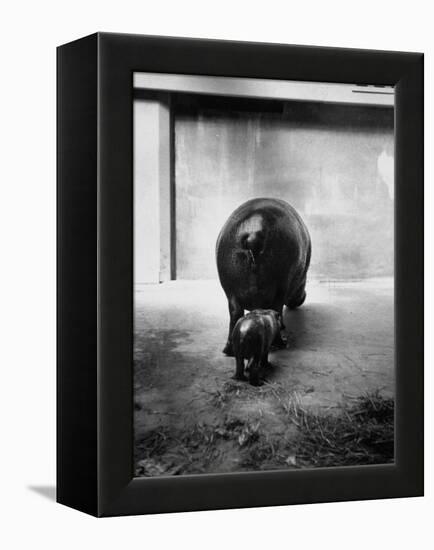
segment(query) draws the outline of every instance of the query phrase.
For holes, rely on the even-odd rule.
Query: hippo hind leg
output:
[[[306,297],[306,293],[305,289],[306,285],[307,272],[310,264],[311,256],[311,244],[309,239],[305,265],[304,270],[300,278],[300,282],[297,288],[296,292],[293,293],[285,303],[289,309],[294,309],[301,306],[305,301]]]
[[[289,300],[287,306],[291,309],[295,309],[301,306],[304,302],[306,298],[306,292],[303,287],[302,292],[301,292],[296,295]]]
[[[289,296],[287,298],[286,304],[288,308],[293,309],[301,306],[304,302],[306,298],[306,293],[305,289],[306,283],[306,277],[304,276],[301,282],[298,286],[295,292],[294,292]]]
[[[265,374],[266,370],[268,370],[272,368],[274,366],[269,362],[268,357],[268,352],[262,356],[261,363],[261,368]]]
[[[227,342],[223,350],[223,353],[229,356],[234,356],[234,353],[232,343],[232,334],[234,327],[236,323],[244,314],[244,310],[239,303],[235,297],[231,296],[228,300],[229,311],[230,317],[229,330]]]
[[[286,343],[281,334],[280,331],[279,331],[274,339],[272,343],[272,346],[273,348],[282,349],[286,348]]]
[[[278,312],[283,320],[283,314],[284,298],[283,293],[276,298],[273,304],[272,310],[273,309]],[[286,348],[286,341],[282,337],[280,329],[276,335],[272,343],[272,348],[282,349]]]

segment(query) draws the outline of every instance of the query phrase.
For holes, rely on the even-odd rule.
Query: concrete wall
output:
[[[203,107],[177,109],[175,119],[176,240],[177,279],[213,278],[217,276],[214,255],[216,238],[225,220],[236,207],[250,198],[263,196],[284,198],[299,211],[310,230],[313,244],[311,275],[319,278],[338,279],[393,275],[393,209],[394,205],[393,162],[393,108],[287,102],[266,112]]]

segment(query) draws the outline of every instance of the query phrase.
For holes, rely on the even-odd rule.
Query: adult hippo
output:
[[[216,262],[220,281],[228,300],[230,319],[228,340],[223,352],[232,356],[233,352],[231,339],[232,331],[238,319],[244,315],[244,310],[265,309],[272,309],[282,314],[283,305],[293,308],[300,306],[306,298],[305,285],[311,254],[311,243],[308,231],[303,221],[295,209],[283,200],[267,198],[258,198],[247,201],[234,211],[224,225],[218,237],[216,245]],[[275,344],[281,347],[285,345],[279,333]]]

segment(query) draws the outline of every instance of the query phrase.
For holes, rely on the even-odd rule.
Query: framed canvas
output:
[[[423,495],[423,54],[97,33],[58,48],[58,264],[57,501],[95,516],[106,516],[416,496]]]

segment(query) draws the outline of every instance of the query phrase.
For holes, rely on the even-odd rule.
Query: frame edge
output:
[[[97,35],[94,34],[57,48],[57,429],[57,502],[93,515],[97,515],[97,324],[97,274],[96,270],[97,210]]]

